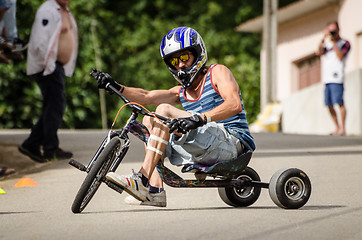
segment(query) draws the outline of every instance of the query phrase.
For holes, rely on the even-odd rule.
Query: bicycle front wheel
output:
[[[75,198],[72,205],[71,209],[73,213],[81,213],[85,208],[88,204],[98,189],[101,183],[105,181],[105,177],[114,161],[118,156],[119,151],[121,144],[121,142],[119,138],[116,137],[111,140],[103,150],[98,158],[88,173]]]

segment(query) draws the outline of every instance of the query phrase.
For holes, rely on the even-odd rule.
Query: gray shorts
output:
[[[212,165],[218,162],[229,160],[237,157],[242,151],[242,147],[240,141],[235,137],[227,132],[222,124],[219,124],[212,122],[193,130],[179,137],[177,135],[171,134],[170,140],[165,153],[165,157],[169,158],[170,163],[178,166],[180,165],[198,163],[205,165]]]

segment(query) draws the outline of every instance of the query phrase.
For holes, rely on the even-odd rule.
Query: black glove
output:
[[[170,133],[174,132],[175,130],[180,133],[184,134],[187,132],[181,128],[180,125],[180,119],[172,119],[170,123],[167,124],[170,129],[169,132]]]
[[[96,79],[98,84],[98,88],[105,89],[108,83],[119,91],[122,87],[122,86],[113,80],[111,76],[107,73],[104,73],[95,69],[93,69],[93,73],[92,71],[91,75],[92,76]]]
[[[173,119],[169,125],[167,126],[170,128],[169,132],[171,133],[176,130],[178,132],[183,134],[193,129],[195,129],[199,127],[204,125],[205,123],[201,116],[197,114],[196,115],[192,115],[192,116],[187,118],[183,118]]]

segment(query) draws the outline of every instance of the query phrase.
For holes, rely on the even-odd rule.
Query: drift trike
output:
[[[261,182],[260,178],[256,171],[247,166],[252,156],[251,150],[243,153],[238,157],[234,159],[223,161],[211,166],[207,166],[199,164],[184,165],[181,172],[194,172],[195,179],[184,179],[165,166],[161,160],[156,167],[164,183],[169,186],[179,188],[202,188],[209,187],[218,188],[219,195],[224,202],[229,205],[235,207],[246,207],[252,205],[259,197],[261,192],[261,188],[265,188],[269,189],[269,193],[272,200],[278,207],[289,209],[297,209],[305,205],[311,194],[311,183],[306,173],[296,168],[287,168],[277,171],[271,178],[269,183]],[[157,114],[152,113],[142,106],[136,103],[130,102],[125,96],[108,83],[106,89],[118,95],[132,111],[128,119],[121,130],[110,130],[93,157],[86,167],[72,158],[69,163],[71,165],[82,171],[87,173],[86,177],[81,186],[75,198],[71,208],[73,213],[79,213],[83,211],[103,182],[112,189],[120,193],[124,192],[122,188],[107,180],[105,176],[109,172],[115,172],[126,155],[131,143],[128,134],[132,134],[147,144],[150,135],[148,129],[136,119],[140,114],[146,116],[155,117],[165,124],[169,123],[171,120]],[[93,69],[91,76],[96,77],[100,72]]]

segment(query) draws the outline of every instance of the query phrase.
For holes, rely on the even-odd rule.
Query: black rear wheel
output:
[[[71,208],[73,213],[79,213],[83,211],[90,201],[98,189],[101,183],[105,181],[105,176],[108,172],[112,164],[116,158],[120,156],[123,158],[124,154],[119,154],[120,152],[119,150],[121,146],[121,142],[119,138],[115,137],[111,139],[111,140],[103,150],[88,173],[76,196],[74,200]]]
[[[218,188],[219,195],[223,201],[227,204],[231,206],[238,207],[246,207],[251,205],[256,202],[260,195],[261,191],[261,187],[251,186],[246,185],[243,187],[232,187]],[[241,179],[247,181],[260,181],[260,178],[256,171],[249,167],[245,167],[247,168],[242,172],[242,174],[236,178]]]

